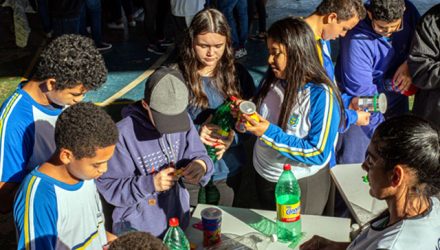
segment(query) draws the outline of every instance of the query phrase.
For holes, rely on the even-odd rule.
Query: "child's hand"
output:
[[[222,138],[223,137],[216,132],[221,128],[219,126],[212,124],[204,124],[200,129],[199,134],[200,132],[200,138],[203,144],[214,147]]]
[[[351,100],[351,101],[348,108],[352,110],[356,110],[355,111],[359,110],[358,101],[359,103],[359,97],[353,97]]]
[[[396,71],[393,77],[393,80],[394,84],[398,91],[402,93],[403,92],[409,89],[409,88],[412,83],[412,78],[410,74],[408,65],[406,61],[403,63],[402,63]]]
[[[172,188],[175,184],[178,178],[175,174],[176,169],[171,167],[162,170],[153,176],[153,180],[155,189],[158,192],[160,192],[168,190]]]
[[[268,128],[270,124],[271,123],[257,113],[255,113],[258,117],[259,121],[257,121],[249,116],[250,115],[243,114],[242,116],[248,121],[245,125],[246,130],[259,137],[263,135]]]
[[[356,122],[356,125],[359,126],[367,126],[369,124],[370,120],[371,113],[359,110],[357,111],[356,111],[358,118]]]
[[[231,114],[234,119],[238,119],[237,118],[239,114],[239,104],[244,100],[238,99],[234,101],[230,106],[231,110]]]
[[[182,174],[186,181],[192,184],[197,184],[201,181],[200,180],[205,174],[207,170],[207,167],[204,161],[200,160],[194,160],[188,164],[185,168]]]
[[[216,151],[216,156],[217,160],[220,160],[226,151],[231,145],[234,140],[235,135],[235,131],[234,130],[230,130],[229,133],[228,138],[224,139],[217,139],[216,144],[215,142],[214,147]]]

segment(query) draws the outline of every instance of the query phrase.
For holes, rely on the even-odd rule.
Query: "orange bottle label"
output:
[[[277,204],[277,217],[279,221],[286,222],[294,222],[299,220],[300,218],[300,211],[301,207],[300,206],[300,202],[298,202],[298,203],[290,205],[285,205]]]

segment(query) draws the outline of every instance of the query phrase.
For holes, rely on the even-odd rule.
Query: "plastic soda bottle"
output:
[[[169,221],[169,228],[165,235],[164,239],[163,240],[164,244],[171,250],[190,250],[190,246],[189,242],[181,228],[179,226],[179,222],[178,218],[171,218]]]
[[[229,97],[224,103],[217,108],[213,115],[211,122],[211,124],[217,125],[221,128],[216,132],[223,137],[228,137],[229,133],[229,132],[234,125],[234,120],[231,114],[231,105],[237,98],[233,96]],[[215,156],[216,151],[214,147],[206,145],[207,152],[211,159],[215,162],[217,161],[216,154]]]
[[[298,183],[294,175],[291,171],[291,165],[286,163],[283,167],[283,172],[280,177],[276,185],[275,191],[277,215],[277,236],[280,242],[291,242],[295,240],[297,236],[301,236],[300,202],[301,191]]]
[[[231,95],[223,104],[218,107],[214,113],[212,118],[211,123],[219,126],[221,128],[216,132],[223,137],[229,137],[229,132],[234,124],[234,120],[231,114],[231,105],[237,98]],[[201,187],[198,194],[198,203],[216,205],[218,205],[220,198],[220,193],[218,189],[211,180],[205,187]],[[205,145],[206,150],[208,155],[214,163],[217,161],[216,150],[214,146]]]

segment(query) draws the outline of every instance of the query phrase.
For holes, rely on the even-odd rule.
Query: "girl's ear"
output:
[[[394,168],[390,177],[390,182],[391,186],[396,187],[400,186],[402,184],[404,177],[405,175],[406,177],[406,173],[403,166],[399,164],[397,164]]]

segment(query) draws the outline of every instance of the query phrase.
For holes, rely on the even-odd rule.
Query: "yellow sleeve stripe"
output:
[[[30,217],[29,219],[30,213],[30,203],[31,195],[34,184],[37,177],[36,176],[32,176],[31,179],[28,184],[26,192],[25,209],[24,217],[25,215],[24,224],[25,242],[25,246],[26,250],[32,249],[31,248],[30,229],[29,225],[30,223]]]
[[[99,228],[103,222],[102,221],[98,223],[97,230],[93,233],[86,239],[84,243],[78,245],[71,249],[79,250],[83,250],[87,248],[87,246],[89,246],[94,239],[98,236],[99,232]]]
[[[305,157],[312,157],[321,154],[324,150],[324,148],[327,143],[328,137],[330,130],[331,121],[333,110],[333,90],[330,88],[328,88],[329,94],[329,114],[327,117],[326,125],[325,127],[323,140],[322,142],[317,149],[313,151],[308,153],[304,153],[303,151],[292,151],[290,147],[281,147],[277,146],[274,142],[269,141],[260,136],[260,138],[264,143],[278,151],[285,152],[286,152],[292,155],[297,155]]]
[[[10,100],[4,110],[0,118],[0,137],[2,134],[3,128],[3,124],[5,119],[9,113],[11,108],[20,94],[16,93],[15,93]]]

